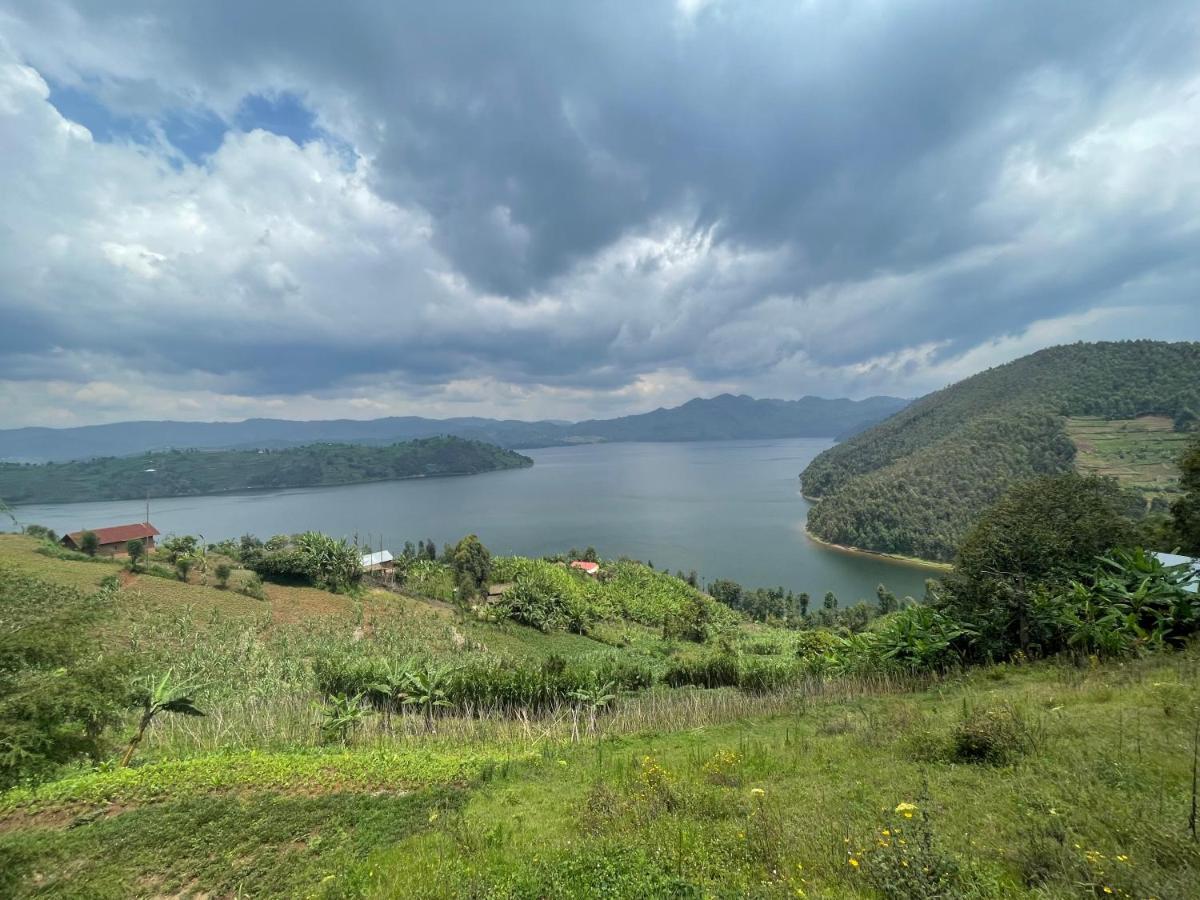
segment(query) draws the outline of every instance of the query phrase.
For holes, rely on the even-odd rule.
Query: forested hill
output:
[[[891,397],[872,397],[862,400],[804,397],[797,400],[756,399],[746,396],[721,395],[643,414],[579,422],[501,420],[471,417],[438,420],[412,416],[361,420],[294,421],[274,419],[252,419],[239,422],[140,421],[65,428],[27,427],[0,431],[0,460],[19,462],[65,461],[103,456],[122,456],[173,448],[228,449],[286,448],[322,442],[382,445],[438,435],[452,435],[514,449],[609,441],[688,441],[748,438],[842,437],[864,429],[903,408],[909,401]]]
[[[116,458],[112,457],[80,462],[36,464],[0,463],[0,496],[10,503],[58,502],[134,499],[150,494],[158,497],[199,495],[244,490],[308,487],[418,477],[465,475],[531,466],[534,462],[524,455],[485,443],[453,437],[434,437],[379,447],[342,444],[317,444],[275,451],[171,451]]]
[[[949,560],[968,525],[1012,483],[1040,474],[1072,469],[1075,449],[1064,428],[1067,415],[1125,419],[1150,414],[1172,417],[1180,429],[1194,427],[1200,404],[1200,343],[1127,342],[1069,345],[1051,348],[984,372],[920,399],[898,414],[819,455],[801,475],[805,495],[822,500],[809,512],[808,529],[816,536],[835,543],[938,560]]]

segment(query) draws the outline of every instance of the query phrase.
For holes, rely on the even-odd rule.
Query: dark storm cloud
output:
[[[384,199],[428,214],[432,244],[475,295],[505,297],[514,311],[485,319],[419,283],[388,284],[386,272],[361,287],[363,310],[394,315],[394,330],[248,329],[244,313],[224,317],[195,298],[148,322],[134,311],[106,336],[106,348],[145,368],[230,376],[248,394],[310,390],[377,372],[402,371],[413,384],[484,374],[512,382],[606,388],[661,367],[682,367],[700,379],[753,378],[798,354],[821,366],[846,366],[927,341],[945,358],[1044,318],[1079,313],[1157,272],[1178,289],[1194,286],[1195,193],[1146,207],[1092,202],[1085,194],[1011,200],[1007,183],[1016,155],[1068,185],[1075,143],[1114,115],[1138,116],[1123,92],[1132,84],[1161,89],[1177,103],[1197,76],[1197,9],[1189,2],[802,3],[702,3],[690,12],[674,3],[229,3],[7,3],[14,52],[76,97],[81,90],[106,105],[111,121],[152,121],[191,104],[199,118],[222,117],[230,130],[262,126],[302,141],[333,136],[370,158],[369,187]],[[600,263],[620,240],[668,227],[708,237],[703,255],[729,254],[729,264],[698,262],[687,277],[661,278],[655,253]],[[90,348],[86,330],[49,326],[32,313],[27,348]],[[344,302],[298,275],[303,302],[320,307]],[[561,314],[522,317],[520,309],[550,299],[563,303]],[[1034,236],[1046,217],[1062,219],[1040,252]],[[256,118],[251,97],[284,98]],[[426,310],[407,332],[406,315],[417,305]]]

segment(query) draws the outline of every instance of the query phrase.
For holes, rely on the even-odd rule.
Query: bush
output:
[[[679,687],[688,685],[707,688],[739,686],[741,674],[738,657],[730,652],[721,652],[684,660],[678,660],[672,663],[663,676],[663,680],[672,687]]]
[[[403,582],[404,589],[415,596],[450,602],[455,598],[455,579],[453,571],[444,564],[426,559],[417,559],[408,565]]]
[[[960,762],[1004,765],[1034,750],[1038,742],[1037,732],[1021,712],[1011,705],[978,708],[968,711],[952,732],[950,750],[953,758]]]
[[[931,607],[923,605],[913,605],[900,612],[889,615],[876,631],[876,649],[882,659],[895,663],[910,671],[944,671],[961,662],[961,655],[955,644],[970,633],[946,615]]]
[[[84,757],[97,761],[107,748],[104,736],[106,727],[118,721],[125,697],[129,662],[124,656],[103,654],[91,630],[97,621],[112,613],[112,587],[89,596],[72,589],[0,570],[0,620],[6,626],[0,630],[0,788],[53,775],[58,767]]]
[[[563,567],[544,562],[524,569],[494,607],[498,614],[546,632],[566,630],[582,634],[597,617],[598,612],[592,599],[588,576],[575,573]]]
[[[301,581],[337,593],[350,591],[362,576],[361,554],[343,539],[337,539],[312,531],[294,536],[274,536],[261,549],[252,548],[243,554],[243,564],[265,577],[286,581]]]

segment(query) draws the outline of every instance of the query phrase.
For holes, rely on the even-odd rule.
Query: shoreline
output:
[[[533,468],[532,460],[529,465],[524,465],[485,469],[475,472],[416,473],[411,475],[303,485],[280,485],[265,487],[238,487],[199,493],[158,495],[150,494],[148,500],[170,500],[257,494],[339,487],[351,487],[359,485],[426,479],[451,478],[462,478],[499,472],[516,471]],[[25,506],[60,506],[91,503],[141,502],[147,498],[141,496],[118,498],[93,498],[81,500],[22,500],[11,503],[11,508],[16,509]]]
[[[952,564],[934,561],[893,553],[872,550],[840,544],[825,540],[813,534],[808,528],[806,522],[804,528],[804,534],[812,542],[826,548],[850,555],[871,557],[890,561],[914,567],[945,572],[949,571],[953,568]]]

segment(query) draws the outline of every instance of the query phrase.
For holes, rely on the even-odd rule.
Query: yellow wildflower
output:
[[[751,795],[760,797],[765,796],[765,790],[759,788],[755,788],[751,790]]]
[[[850,858],[848,861],[849,865],[857,869],[860,865],[858,860],[854,858]]]
[[[914,813],[917,809],[917,806],[911,803],[905,802],[896,805],[895,812],[901,814],[906,818],[912,819]]]

